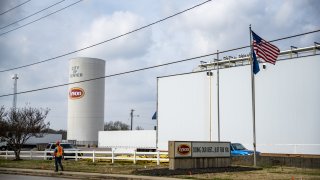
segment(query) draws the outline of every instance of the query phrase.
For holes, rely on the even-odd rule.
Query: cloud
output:
[[[19,74],[18,90],[29,90],[68,82],[68,60],[80,56],[99,58],[106,60],[106,74],[108,75],[179,60],[215,52],[249,45],[249,24],[251,24],[254,30],[265,39],[270,40],[317,29],[320,27],[319,1],[315,0],[300,1],[294,0],[290,1],[232,0],[228,1],[216,0],[145,29],[75,54],[70,55],[53,61],[18,70],[0,74],[0,94],[12,93],[13,82],[10,76],[15,73]],[[109,39],[193,6],[200,2],[193,0],[171,1],[144,1],[127,1],[121,2],[111,1],[84,1],[75,6],[29,26],[8,34],[0,38],[0,70],[31,63],[53,57]],[[210,61],[216,56],[209,57],[149,70],[113,77],[106,79],[106,114],[105,121],[128,120],[130,108],[134,108],[140,116],[140,121],[148,124],[151,116],[156,108],[157,77],[172,74],[190,72],[201,60]],[[53,128],[66,129],[67,103],[67,87],[53,89],[30,93],[18,96],[18,102],[22,105],[28,102],[35,106],[48,107],[52,109],[48,117]],[[40,2],[32,1],[7,15],[0,16],[0,23],[9,23],[19,18],[52,4],[46,1]],[[289,49],[291,44],[300,47],[309,46],[320,39],[319,33],[274,43],[284,50]],[[241,53],[247,53],[249,49],[220,54],[220,58],[229,55],[235,56]],[[12,103],[12,97],[0,99],[1,103],[10,107]],[[9,7],[2,2],[13,4],[13,1],[0,1],[0,9]]]
[[[136,29],[140,27],[146,23],[143,18],[137,15],[127,11],[126,12],[118,11],[109,16],[102,16],[95,19],[90,26],[89,29],[81,33],[78,37],[76,42],[78,48],[86,47],[100,42],[104,40],[112,38]],[[80,54],[80,56],[84,54],[88,56],[100,56],[104,57],[109,60],[120,58],[134,58],[138,56],[144,55],[146,53],[151,42],[151,30],[144,30],[122,37],[111,42],[89,50]]]
[[[22,15],[21,8],[19,9],[21,10],[13,9],[12,8],[22,3],[20,3],[15,1],[7,0],[1,0],[0,3],[0,13],[4,13],[0,16],[0,23],[1,27],[9,23],[10,22],[11,24],[11,20],[14,19],[13,16],[14,15],[16,17],[20,17]],[[12,10],[10,10],[11,8]],[[7,12],[5,13],[3,12]],[[9,10],[11,11],[8,11]]]

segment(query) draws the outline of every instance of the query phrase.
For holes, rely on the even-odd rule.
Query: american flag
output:
[[[253,41],[253,48],[256,53],[256,55],[265,61],[272,64],[275,64],[278,56],[280,52],[279,48],[278,48],[270,43],[266,41],[260,37],[252,31]]]

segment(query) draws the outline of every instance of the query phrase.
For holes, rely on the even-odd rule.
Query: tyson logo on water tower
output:
[[[85,92],[82,88],[76,87],[74,87],[70,89],[69,94],[69,98],[72,99],[78,99],[82,98],[85,94]]]

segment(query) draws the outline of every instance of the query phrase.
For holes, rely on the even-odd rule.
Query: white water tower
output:
[[[98,145],[98,132],[104,130],[104,110],[105,78],[94,80],[72,84],[69,85],[68,92],[68,123],[67,140],[76,140],[77,144],[90,145]],[[80,57],[69,60],[69,83],[72,83],[106,76],[105,75],[105,61],[100,59]]]

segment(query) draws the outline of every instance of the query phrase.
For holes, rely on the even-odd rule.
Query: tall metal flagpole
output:
[[[218,123],[218,140],[220,143],[220,109],[219,94],[219,50],[217,50],[217,107]]]
[[[252,98],[252,110],[253,128],[253,139],[254,157],[254,167],[256,167],[256,137],[255,120],[255,81],[253,71],[253,57],[252,59],[253,53],[252,41],[251,32],[251,25],[250,23],[249,29],[250,41],[250,45],[251,51],[250,56],[251,74],[251,80]]]

